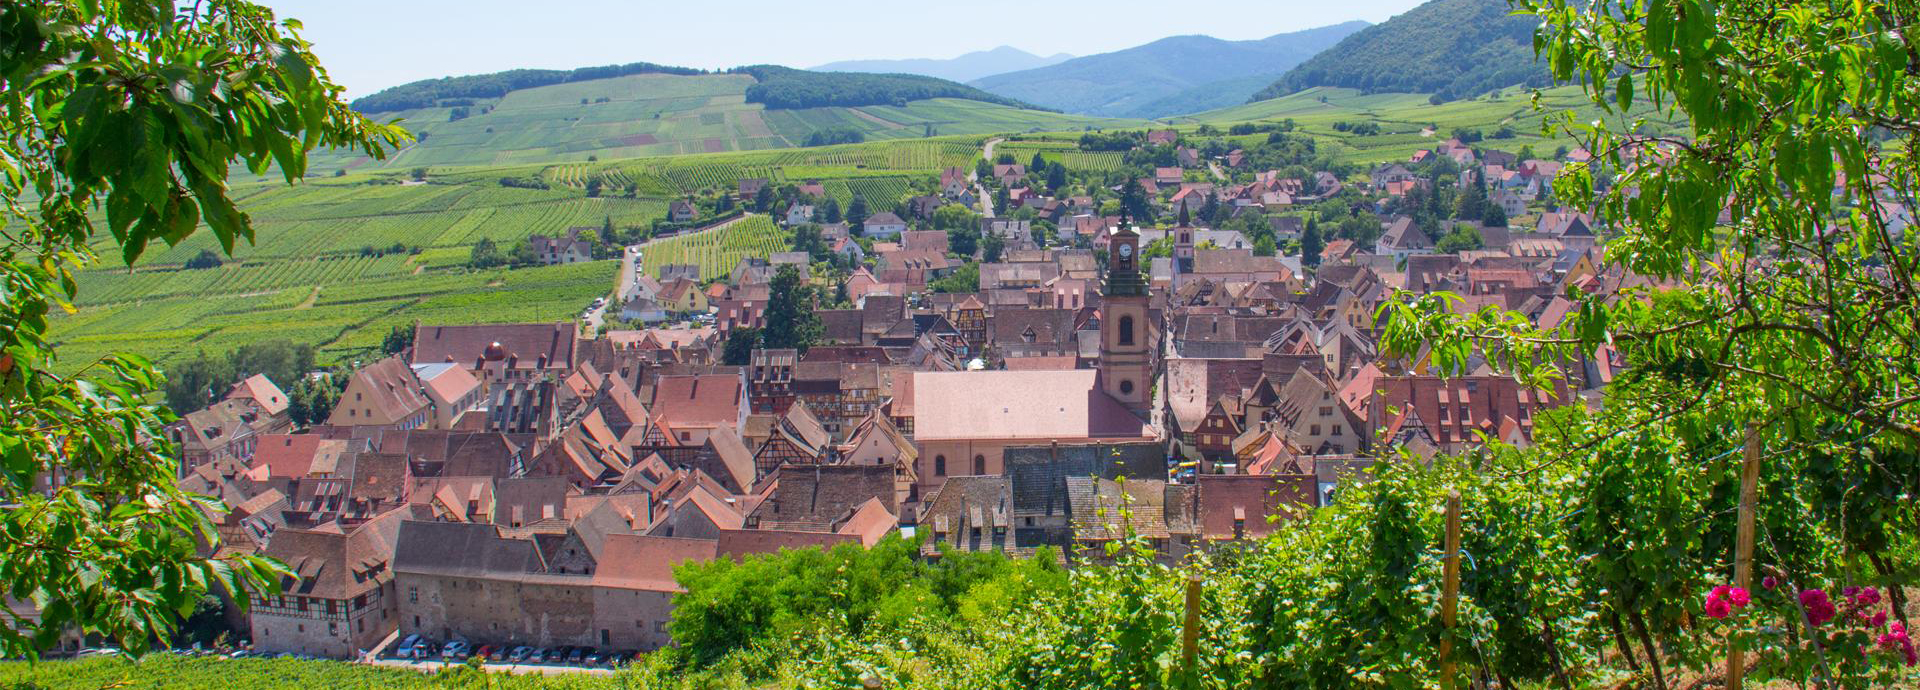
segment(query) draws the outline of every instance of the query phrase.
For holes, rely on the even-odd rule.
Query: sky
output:
[[[848,59],[945,58],[1006,44],[1039,55],[1084,55],[1126,48],[1173,35],[1202,34],[1239,41],[1359,19],[1377,23],[1419,4],[1421,0],[1187,0],[1176,5],[1138,0],[972,0],[966,3],[755,0],[674,3],[642,0],[258,0],[273,8],[279,17],[299,19],[322,64],[352,98],[419,79],[527,68],[560,69],[641,61],[709,69],[768,63],[803,68]]]

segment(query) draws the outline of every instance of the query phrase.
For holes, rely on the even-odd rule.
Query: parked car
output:
[[[497,649],[494,645],[483,645],[473,651],[472,656],[480,659],[484,661],[492,657],[495,653]]]
[[[507,655],[507,660],[514,663],[520,663],[528,660],[535,650],[529,646],[522,645],[514,648]]]
[[[593,666],[597,666],[604,665],[611,654],[595,650],[597,651],[591,651],[583,657],[583,663]]]
[[[529,656],[529,662],[534,663],[544,663],[552,659],[553,655],[553,649],[543,647],[541,648],[536,648],[534,652]]]
[[[117,656],[122,653],[119,649],[108,647],[100,648],[86,648],[79,651],[76,656],[82,658],[102,656]]]
[[[574,647],[567,653],[566,660],[568,664],[577,664],[581,663],[585,656],[594,649],[591,647]]]
[[[423,639],[419,634],[409,634],[398,643],[394,650],[393,655],[398,658],[410,658],[415,654],[416,648]]]
[[[444,647],[440,655],[442,659],[455,661],[464,660],[470,653],[470,644],[463,640],[454,640],[448,642]]]

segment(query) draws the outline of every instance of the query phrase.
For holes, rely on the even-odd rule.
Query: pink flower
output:
[[[1876,604],[1880,601],[1881,597],[1879,590],[1871,586],[1860,588],[1852,597],[1855,604],[1859,606],[1870,606]]]
[[[1770,590],[1774,589],[1779,585],[1777,578],[1771,575],[1768,575],[1763,578],[1762,583],[1763,588]]]
[[[1875,612],[1871,617],[1867,617],[1863,611],[1861,616],[1865,617],[1870,627],[1878,628],[1886,625],[1888,619],[1885,611]]]
[[[1811,625],[1818,626],[1830,620],[1835,616],[1836,611],[1827,593],[1818,589],[1809,589],[1799,592],[1799,600]]]
[[[1735,609],[1741,608],[1747,605],[1750,601],[1750,594],[1746,589],[1738,587],[1727,587],[1727,598]]]
[[[1704,607],[1705,614],[1711,618],[1720,619],[1727,618],[1731,613],[1731,607],[1728,601],[1715,595],[1710,595],[1705,602]]]

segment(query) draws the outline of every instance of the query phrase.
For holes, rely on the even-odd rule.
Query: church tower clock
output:
[[[1110,396],[1144,418],[1149,413],[1152,382],[1150,355],[1153,344],[1147,306],[1147,283],[1140,270],[1139,235],[1124,216],[1109,236],[1109,259],[1101,309],[1101,350],[1099,370],[1102,389]]]

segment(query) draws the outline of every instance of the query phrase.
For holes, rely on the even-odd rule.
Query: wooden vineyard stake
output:
[[[1449,492],[1447,501],[1443,569],[1443,596],[1441,604],[1441,613],[1444,630],[1440,643],[1440,657],[1441,687],[1445,690],[1453,690],[1455,677],[1455,666],[1452,656],[1453,640],[1457,614],[1459,582],[1459,564],[1461,533],[1461,497],[1457,489]]]
[[[1187,670],[1198,678],[1197,661],[1197,648],[1200,618],[1201,576],[1196,573],[1190,576],[1185,593],[1185,617],[1182,634],[1183,661]]]
[[[1738,512],[1734,586],[1751,591],[1755,512],[1757,500],[1757,484],[1761,453],[1758,425],[1749,424],[1747,431]],[[1724,686],[1730,690],[1738,690],[1742,687],[1744,671],[1744,650],[1736,638],[1729,638],[1728,656]]]

